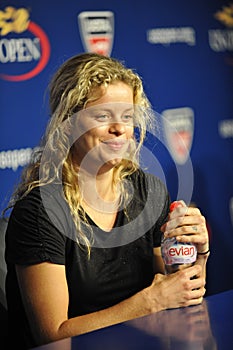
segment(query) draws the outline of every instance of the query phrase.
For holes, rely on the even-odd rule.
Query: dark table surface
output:
[[[201,305],[164,311],[130,321],[78,336],[35,348],[38,350],[72,350],[76,349],[81,350],[150,350],[233,350],[233,290],[229,290],[221,293],[206,297]]]

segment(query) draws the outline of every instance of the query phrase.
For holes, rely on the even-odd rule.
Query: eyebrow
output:
[[[105,112],[112,113],[114,112],[114,108],[110,108],[104,107],[103,108],[96,106],[96,108],[92,107],[90,109],[86,109],[86,112],[90,115],[88,116],[92,117],[95,115],[93,114],[99,113],[103,113]],[[128,113],[132,113],[130,112],[134,113],[134,109],[135,108],[131,107],[129,108],[128,108],[119,112],[123,113],[121,114]]]

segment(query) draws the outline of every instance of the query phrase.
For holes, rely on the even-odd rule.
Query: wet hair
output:
[[[42,186],[62,179],[64,197],[70,208],[77,230],[77,241],[81,237],[90,251],[90,241],[80,229],[80,220],[85,220],[85,212],[81,206],[82,196],[78,182],[78,172],[72,161],[72,145],[69,141],[69,137],[64,130],[64,121],[68,126],[72,121],[72,116],[85,108],[88,102],[98,99],[104,92],[104,88],[111,84],[118,82],[123,82],[132,88],[135,111],[135,128],[137,128],[137,140],[127,159],[122,159],[120,163],[114,168],[114,185],[118,185],[122,194],[122,202],[127,196],[127,191],[124,185],[124,179],[138,169],[138,157],[140,148],[145,138],[147,129],[150,128],[151,121],[150,114],[146,112],[150,107],[150,103],[144,92],[142,81],[138,74],[131,69],[127,68],[123,63],[117,59],[93,53],[84,53],[72,57],[63,63],[51,79],[49,86],[49,93],[50,119],[40,145],[37,149],[33,156],[32,162],[26,167],[22,173],[22,178],[20,183],[12,197],[9,207],[13,206],[15,202],[24,196],[36,186]]]

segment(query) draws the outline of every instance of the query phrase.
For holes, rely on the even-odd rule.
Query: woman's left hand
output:
[[[160,228],[164,234],[165,238],[170,237],[176,237],[177,241],[185,243],[193,243],[196,245],[198,253],[208,252],[209,248],[209,237],[205,217],[201,213],[199,209],[195,207],[187,207],[183,201],[178,201],[179,205],[171,212],[169,214],[168,221]]]

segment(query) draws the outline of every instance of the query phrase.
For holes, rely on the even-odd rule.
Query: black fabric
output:
[[[165,187],[160,180],[152,175],[139,171],[127,179],[133,186],[133,198],[127,206],[127,216],[123,210],[119,211],[113,230],[109,232],[103,232],[89,217],[89,222],[93,229],[95,240],[89,259],[85,247],[76,243],[76,233],[73,222],[70,216],[68,205],[62,196],[62,192],[59,185],[53,185],[46,187],[33,189],[26,197],[17,202],[11,213],[6,234],[6,260],[8,269],[6,283],[6,291],[10,324],[10,329],[18,341],[22,340],[21,345],[25,349],[35,346],[23,307],[15,270],[15,264],[29,265],[47,261],[57,264],[65,265],[67,282],[69,293],[69,317],[85,314],[109,307],[131,296],[151,283],[155,272],[155,267],[153,263],[153,247],[160,246],[161,235],[160,227],[165,221],[168,214],[170,199]]]

